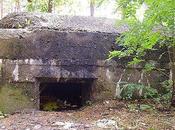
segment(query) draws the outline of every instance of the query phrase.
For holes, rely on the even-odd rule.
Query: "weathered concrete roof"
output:
[[[127,30],[127,27],[125,26],[116,27],[115,25],[116,21],[115,19],[99,18],[92,17],[76,16],[62,16],[53,14],[43,13],[27,13],[21,12],[23,13],[13,13],[8,15],[2,19],[0,21],[0,28],[10,28],[8,29],[15,28],[15,29],[22,28],[27,28],[31,29],[36,28],[34,29],[39,28],[44,29],[42,28],[58,30],[63,31],[80,31],[95,32],[114,33],[121,33]]]

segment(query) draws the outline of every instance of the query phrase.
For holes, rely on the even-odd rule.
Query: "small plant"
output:
[[[154,107],[152,105],[144,104],[139,104],[141,105],[135,104],[129,104],[128,107],[129,111],[139,111],[137,110],[142,111],[150,111],[154,110]]]
[[[126,84],[125,86],[124,84],[121,90],[121,95],[122,99],[128,99],[126,100],[131,99],[129,100],[135,99],[146,98],[144,99],[150,98],[154,98],[158,97],[158,91],[155,89],[149,86],[145,86],[141,84]]]
[[[127,106],[130,112],[131,111],[136,111],[137,109],[137,104],[131,104],[127,105]]]
[[[157,102],[161,104],[165,107],[169,107],[171,105],[172,93],[172,81],[171,80],[167,80],[163,82],[162,83],[161,89],[162,89],[160,93],[159,91],[159,96],[156,98],[155,99]]]
[[[149,86],[147,86],[143,88],[143,97],[146,99],[150,98],[148,99],[153,98],[157,98],[158,97],[158,93],[157,89],[153,88]]]
[[[91,106],[92,104],[92,103],[89,99],[88,102],[87,100],[85,104],[88,106]]]
[[[58,109],[59,107],[57,103],[58,102],[49,102],[43,105],[43,110],[46,111],[54,111]]]
[[[144,85],[138,84],[125,84],[127,85],[123,85],[121,89],[121,95],[122,99],[127,99],[125,100],[132,99],[136,99],[141,97],[142,95],[142,91],[144,87]]]
[[[6,118],[8,115],[3,113],[4,112],[0,111],[0,119]]]
[[[153,107],[151,105],[145,104],[141,104],[139,109],[142,111],[151,110],[153,110]]]
[[[171,106],[172,92],[172,81],[167,80],[163,82],[162,81],[161,90],[158,91],[158,90],[150,86],[145,86],[141,84],[129,84],[123,85],[121,91],[121,95],[122,99],[128,100],[132,100],[139,99],[140,102],[140,99],[149,99],[153,100],[156,104],[160,104],[159,105],[164,107],[165,108],[169,108]],[[148,109],[152,109],[153,108],[149,105],[145,104],[146,105],[140,105],[140,110]],[[132,110],[132,105],[131,108]]]
[[[150,128],[147,130],[157,130],[154,128]]]

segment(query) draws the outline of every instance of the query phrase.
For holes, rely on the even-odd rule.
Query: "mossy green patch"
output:
[[[4,113],[11,113],[19,110],[19,111],[25,108],[32,108],[33,106],[32,102],[31,102],[29,97],[25,95],[22,89],[12,85],[4,85],[2,86],[1,84],[0,89],[0,111],[2,111]]]
[[[46,111],[53,111],[58,109],[59,107],[57,103],[58,102],[49,102],[45,104],[44,103],[43,110]]]

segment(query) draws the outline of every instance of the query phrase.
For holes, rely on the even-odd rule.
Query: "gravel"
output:
[[[113,33],[117,34],[125,32],[129,28],[126,26],[116,26],[116,20],[114,19],[100,18],[80,16],[62,16],[54,14],[42,13],[26,13],[22,12],[20,13],[13,13],[8,15],[2,19],[0,21],[0,28],[4,28],[9,29],[13,28],[18,29],[22,28],[33,29],[51,29],[63,31],[84,31],[89,32],[108,33]]]

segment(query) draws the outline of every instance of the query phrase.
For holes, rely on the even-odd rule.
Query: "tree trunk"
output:
[[[171,105],[174,106],[175,106],[175,48],[173,48],[172,51],[173,54],[171,66],[172,76],[173,85],[172,88],[173,86],[172,93],[172,98]]]
[[[172,74],[173,84],[172,97],[171,105],[175,107],[175,65],[173,65],[172,70]]]
[[[15,6],[16,10],[14,11],[19,12],[20,10],[20,0],[16,0],[16,1],[15,5],[16,4]]]
[[[95,5],[94,1],[95,0],[90,0],[90,16],[94,16],[94,3]]]
[[[33,1],[31,0],[26,0],[30,3]]]
[[[0,5],[1,9],[1,19],[3,16],[3,0],[0,1],[1,3],[1,7]]]
[[[52,13],[53,5],[53,0],[49,0],[48,3],[48,13]]]
[[[169,78],[172,82],[172,93],[171,102],[171,106],[169,107],[174,106],[175,106],[175,48],[173,47],[168,47],[169,60],[170,64],[169,62],[170,68],[170,78]]]

